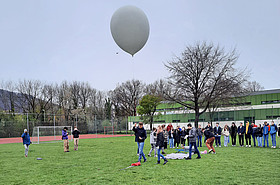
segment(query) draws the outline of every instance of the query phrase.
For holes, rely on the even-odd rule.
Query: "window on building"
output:
[[[179,120],[172,120],[173,123],[179,123],[181,121]]]
[[[280,118],[280,115],[276,116],[266,116],[266,119],[275,119]]]

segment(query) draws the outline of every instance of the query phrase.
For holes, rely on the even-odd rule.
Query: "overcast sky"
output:
[[[175,55],[179,55],[187,45],[191,45],[199,41],[209,41],[224,47],[229,50],[235,47],[240,55],[237,66],[241,68],[247,67],[252,70],[251,80],[255,80],[267,89],[280,88],[280,0],[213,0],[209,1],[201,0],[175,0],[171,1],[157,0],[108,0],[104,1],[84,0],[12,0],[2,0],[0,4],[0,61],[1,65],[0,80],[34,79],[50,83],[59,83],[64,80],[71,81],[75,80],[88,82],[95,88],[99,90],[110,90],[115,88],[117,84],[135,78],[147,83],[151,83],[158,79],[167,77],[168,73],[163,64],[172,59]],[[133,5],[138,7],[146,13],[150,24],[150,36],[144,48],[132,57],[123,51],[115,44],[110,31],[110,21],[113,14],[117,9],[126,5]]]

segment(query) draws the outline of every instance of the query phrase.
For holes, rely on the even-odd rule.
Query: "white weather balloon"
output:
[[[113,38],[118,46],[125,51],[133,56],[136,53],[143,48],[147,41],[149,36],[149,23],[147,17],[144,12],[140,9],[134,6],[126,6],[119,8],[113,15],[111,19],[110,27]]]

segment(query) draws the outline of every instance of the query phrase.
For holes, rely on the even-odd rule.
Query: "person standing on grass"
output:
[[[167,132],[169,133],[173,128],[172,124],[170,122],[166,129]],[[169,142],[170,138],[169,137],[171,135],[168,135],[168,145],[171,144]],[[174,144],[174,143],[173,142],[173,144]]]
[[[69,152],[69,146],[68,135],[67,131],[68,129],[69,128],[65,127],[64,128],[62,131],[62,139],[64,142],[64,152]]]
[[[232,127],[231,125],[230,133],[232,140],[232,146],[236,146],[236,142],[237,128],[234,122],[232,122]]]
[[[186,131],[185,127],[182,127],[182,130],[180,136],[181,134],[181,139],[180,137],[181,141],[181,147],[185,146],[185,142],[186,142],[185,136],[187,135],[187,131]]]
[[[74,132],[73,130],[72,134],[74,138],[74,149],[75,151],[78,150],[79,137],[80,133],[80,131],[76,128],[78,127],[74,127]]]
[[[257,126],[257,128],[255,134],[257,138],[258,146],[258,147],[262,147],[262,143],[263,129],[260,123],[258,128]]]
[[[270,148],[276,148],[276,134],[278,130],[277,126],[275,124],[273,120],[271,123],[270,129],[270,133],[272,141],[272,147]]]
[[[167,160],[160,152],[161,149],[164,148],[164,136],[162,128],[162,126],[158,126],[157,133],[157,140],[156,144],[158,156],[158,160],[156,164],[160,164],[160,159],[161,157],[164,161],[164,165],[163,163],[164,166],[168,161]]]
[[[174,148],[174,129],[172,128],[169,132],[169,140],[170,148]]]
[[[167,132],[166,127],[163,128],[164,138],[164,149],[167,149],[168,139],[168,137],[169,133]]]
[[[153,130],[150,134],[150,140],[151,148],[149,153],[148,156],[151,157],[151,154],[154,149],[154,157],[156,157],[156,137],[157,139],[156,134],[156,128],[153,128]]]
[[[219,123],[216,123],[216,127],[214,129],[215,140],[216,148],[219,144],[219,147],[221,147],[221,137],[222,129],[219,125]]]
[[[263,138],[264,140],[263,147],[265,147],[265,142],[267,142],[267,147],[269,147],[268,139],[269,135],[269,130],[268,123],[266,122],[264,122],[263,133]]]
[[[31,142],[30,141],[30,137],[27,131],[27,129],[24,129],[24,133],[21,135],[22,141],[23,139],[23,144],[25,148],[25,157],[27,157],[28,156],[29,146]]]
[[[143,151],[144,147],[144,142],[147,137],[146,131],[143,126],[143,123],[141,122],[139,122],[139,125],[136,129],[134,126],[133,130],[135,133],[136,137],[139,147],[139,155],[138,162],[141,162],[142,156],[144,160],[145,163],[146,161],[147,160]]]
[[[202,132],[201,125],[198,125],[197,134],[197,138],[198,140],[197,145],[198,147],[202,147],[202,137],[203,133]]]
[[[186,136],[189,138],[189,157],[185,158],[186,160],[190,160],[192,155],[192,148],[193,146],[195,150],[194,154],[195,153],[199,156],[195,159],[201,159],[200,153],[196,145],[197,133],[196,129],[194,126],[193,128],[191,124],[188,124],[188,129],[190,130],[189,135]]]
[[[256,140],[255,142],[256,136],[256,129],[258,128],[257,125],[256,125],[253,123],[251,124],[252,128],[252,136],[254,144],[254,147],[256,147]]]
[[[238,127],[237,132],[239,137],[239,141],[240,147],[243,147],[244,145],[244,137],[245,129],[242,122],[240,122],[240,126]]]
[[[228,125],[225,125],[225,126],[222,133],[224,136],[224,146],[227,147],[228,145],[229,133],[229,129]]]
[[[179,147],[180,141],[180,132],[179,127],[178,125],[174,132],[174,146],[175,148],[177,143],[177,149]]]
[[[213,133],[209,131],[204,128],[203,127],[202,132],[203,132],[206,139],[206,145],[209,150],[208,153],[214,152],[212,153],[216,154],[216,152],[213,146],[213,145],[215,138],[214,134]]]
[[[251,139],[252,127],[249,122],[248,120],[246,123],[245,133],[246,147],[249,147],[247,146],[251,147]]]
[[[139,155],[139,145],[136,133],[135,131],[138,129],[137,125],[135,122],[133,129],[132,129],[134,132],[135,137],[135,141],[137,144],[137,155]]]

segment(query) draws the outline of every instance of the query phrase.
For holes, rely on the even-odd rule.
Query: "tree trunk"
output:
[[[153,116],[151,116],[150,123],[150,131],[152,131],[153,118]]]
[[[195,112],[195,127],[198,128],[199,116],[199,109],[196,109]]]

